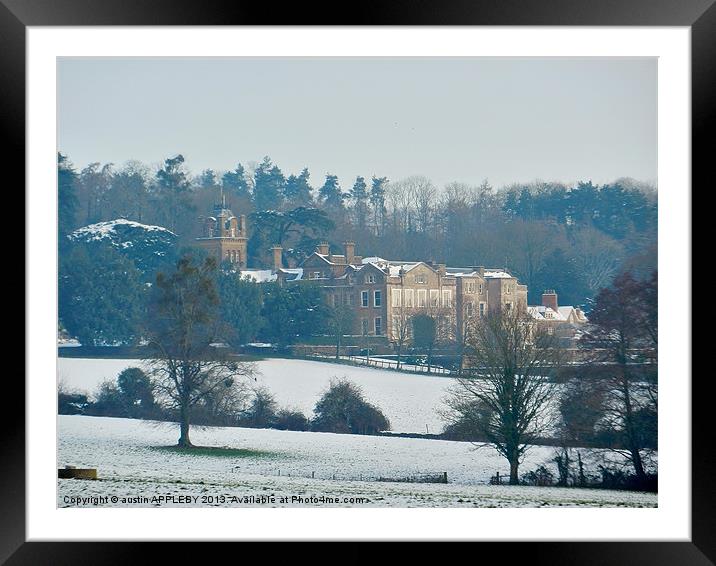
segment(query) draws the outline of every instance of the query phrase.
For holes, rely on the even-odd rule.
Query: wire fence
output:
[[[408,474],[404,475],[400,474],[392,475],[348,474],[339,472],[311,472],[282,469],[277,469],[271,474],[280,477],[289,477],[308,479],[339,481],[389,482],[396,483],[437,483],[448,484],[448,476],[447,472],[439,472],[412,474]]]

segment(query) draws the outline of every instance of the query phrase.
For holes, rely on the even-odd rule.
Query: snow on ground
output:
[[[445,425],[436,410],[443,406],[442,400],[453,380],[445,377],[400,373],[392,371],[302,360],[266,359],[256,363],[260,373],[251,385],[267,387],[275,396],[279,405],[297,408],[310,417],[317,401],[328,386],[332,377],[346,377],[362,387],[368,400],[379,407],[390,420],[392,430],[397,432],[440,433]],[[142,360],[116,359],[58,358],[59,381],[67,390],[80,390],[91,393],[106,379],[114,380],[122,370],[132,366],[141,366]]]
[[[194,444],[249,449],[264,453],[248,457],[198,456],[157,450],[153,447],[175,444],[177,436],[176,426],[128,419],[78,416],[59,416],[58,466],[94,467],[98,469],[99,481],[58,480],[58,506],[152,506],[156,505],[207,506],[364,506],[429,507],[474,506],[487,507],[586,506],[614,507],[623,506],[656,507],[656,494],[595,490],[484,485],[495,471],[505,472],[505,461],[491,448],[474,449],[469,443],[407,438],[396,438],[255,429],[209,427],[191,430]],[[449,484],[426,484],[365,481],[379,477],[394,478],[447,471]],[[535,446],[528,454],[522,470],[530,470],[551,457],[552,449]],[[190,500],[152,501],[154,496],[191,496]],[[323,502],[321,496],[335,499]],[[93,496],[107,499],[92,501]],[[303,496],[303,501],[291,500]]]

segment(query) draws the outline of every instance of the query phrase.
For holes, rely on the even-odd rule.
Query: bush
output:
[[[89,405],[87,395],[79,393],[67,393],[60,391],[58,394],[58,414],[65,415],[85,414],[85,411]]]
[[[155,400],[153,394],[152,385],[149,378],[142,369],[135,367],[131,367],[122,371],[117,378],[118,388],[121,398],[122,403],[126,406],[126,411],[129,416],[135,418],[142,418],[152,416],[155,412]]]
[[[275,426],[277,415],[277,404],[273,395],[266,388],[257,388],[254,392],[254,397],[249,407],[244,413],[240,421],[240,425],[253,428],[271,428]]]
[[[95,395],[95,401],[88,406],[86,410],[86,414],[96,416],[128,417],[129,414],[127,405],[121,392],[114,382],[107,380],[100,385]]]
[[[522,475],[522,484],[536,486],[551,486],[554,482],[554,476],[543,464],[535,470]]]
[[[328,389],[317,403],[314,410],[315,416],[311,424],[311,428],[316,431],[357,434],[375,434],[381,431],[390,430],[390,422],[378,408],[366,401],[360,388],[346,379],[339,380],[332,380]]]
[[[306,431],[310,429],[310,421],[303,413],[297,410],[284,408],[279,411],[276,415],[274,427],[281,430]]]

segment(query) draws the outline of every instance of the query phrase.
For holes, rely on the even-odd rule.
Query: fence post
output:
[[[443,472],[443,481],[446,485],[448,483],[447,476],[447,471]]]

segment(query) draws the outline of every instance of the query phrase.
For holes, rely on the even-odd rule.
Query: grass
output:
[[[271,458],[280,455],[275,452],[264,451],[240,448],[236,448],[209,446],[204,446],[182,447],[175,445],[169,446],[157,446],[151,447],[152,450],[171,453],[203,457],[253,458]]]

